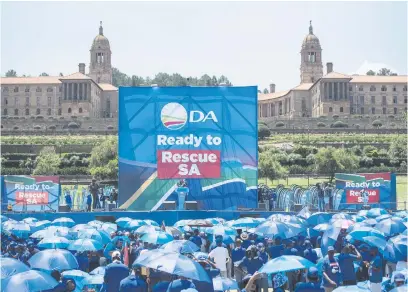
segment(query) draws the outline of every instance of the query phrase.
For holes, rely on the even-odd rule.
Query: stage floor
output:
[[[50,213],[38,212],[12,213],[5,212],[1,214],[18,221],[28,217],[33,217],[39,220],[52,220],[62,217],[68,217],[73,219],[77,224],[84,223],[94,220],[109,221],[113,222],[120,217],[129,217],[135,219],[152,219],[160,224],[163,220],[167,226],[172,225],[179,220],[192,219],[200,219],[220,217],[226,220],[233,220],[242,217],[253,217],[257,218],[261,217],[266,218],[273,214],[281,213],[290,214],[297,214],[293,212],[253,211],[219,211],[215,210],[203,211],[197,211],[193,210],[185,211],[172,210],[170,211],[123,211],[101,212],[60,212]]]

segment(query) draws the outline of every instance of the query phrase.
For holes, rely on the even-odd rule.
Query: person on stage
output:
[[[98,196],[99,189],[100,187],[98,183],[97,185],[96,178],[92,178],[92,181],[90,185],[89,186],[89,192],[91,193],[92,197],[93,204],[92,208],[93,210],[97,208],[99,199]]]

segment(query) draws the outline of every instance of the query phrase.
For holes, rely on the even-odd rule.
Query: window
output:
[[[17,87],[15,87],[14,90],[14,92],[19,92],[19,88]]]
[[[404,103],[407,104],[407,96],[404,96]]]
[[[361,107],[360,112],[360,114],[364,114],[364,107]]]
[[[403,88],[403,92],[404,90],[406,93],[407,89],[407,85],[406,84]]]
[[[382,105],[387,105],[387,103],[386,96],[382,96]]]
[[[71,108],[68,108],[68,113],[70,114],[72,112]]]
[[[381,88],[381,91],[386,92],[387,90],[387,88],[384,84]]]
[[[26,87],[25,90],[26,93],[30,92],[30,88],[28,87]]]
[[[352,91],[352,86],[349,86],[349,91]]]
[[[36,114],[39,115],[41,114],[41,110],[38,108],[37,107]]]
[[[329,107],[329,112],[333,112],[333,108],[331,107]]]
[[[50,86],[48,89],[47,87],[47,92],[53,92],[53,90]]]
[[[42,92],[42,89],[39,87],[37,87],[36,90],[37,93]]]
[[[376,88],[373,84],[370,88],[371,93],[372,92],[375,92],[376,90]]]
[[[314,63],[316,60],[316,53],[314,52],[309,52],[308,55],[308,60],[309,62]]]
[[[36,100],[37,107],[38,106],[40,105],[40,97],[37,97]]]
[[[82,113],[83,112],[82,108],[79,108],[79,113]]]
[[[3,115],[6,115],[4,116],[8,115],[8,112],[6,108],[4,109],[3,110]]]
[[[375,104],[375,96],[371,96],[371,103],[374,104]]]
[[[17,116],[18,116],[18,109],[15,109],[14,111],[14,115]]]
[[[386,114],[386,108],[383,108],[382,111],[383,114]]]
[[[9,92],[9,88],[8,87],[4,87],[3,90],[3,92]]]
[[[375,109],[374,106],[371,110],[371,114],[375,114]]]
[[[48,116],[52,115],[51,114],[51,108],[48,108],[47,113]]]
[[[393,96],[393,104],[397,104],[397,96]]]
[[[398,109],[396,108],[394,108],[394,114],[397,114],[398,113]]]
[[[51,97],[48,97],[47,103],[50,108],[51,106]]]
[[[349,99],[350,103],[353,103],[353,96],[351,95],[350,94]]]
[[[61,96],[59,96],[58,99],[58,104],[61,105],[62,99],[61,101]]]
[[[6,97],[4,100],[5,105],[8,105],[8,99]]]
[[[60,107],[58,110],[58,115],[62,115],[62,109]]]
[[[393,92],[394,92],[398,91],[396,90],[396,86],[394,84],[393,88]]]
[[[62,86],[59,86],[59,92],[62,92]]]
[[[28,106],[29,106],[29,97],[26,97],[25,100],[25,105]]]
[[[343,113],[343,107],[340,107],[340,112]]]
[[[359,86],[359,91],[363,91],[363,86]]]
[[[363,105],[365,103],[364,98],[364,96],[360,96],[360,104]]]
[[[25,109],[25,114],[26,116],[30,115],[30,112],[28,108]]]
[[[17,106],[18,106],[18,97],[14,97],[14,105]]]

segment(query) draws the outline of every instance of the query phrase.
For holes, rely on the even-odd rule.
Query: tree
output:
[[[17,77],[17,74],[15,70],[11,69],[7,71],[5,75],[7,77]]]
[[[395,76],[398,74],[391,72],[391,70],[387,68],[386,68],[381,68],[377,73],[378,76]]]
[[[407,158],[407,140],[406,136],[400,136],[392,141],[388,151],[390,159],[395,161],[398,160],[406,160]]]
[[[258,166],[260,175],[262,177],[266,177],[269,179],[274,180],[286,177],[288,173],[288,170],[281,165],[279,161],[277,156],[272,154],[268,151],[267,152],[263,152],[259,154],[259,162]]]
[[[260,124],[262,125],[258,125],[258,138],[261,140],[270,136],[270,131],[268,127],[264,125]]]
[[[56,154],[54,147],[44,147],[40,152],[36,159],[35,166],[36,164],[33,174],[36,175],[56,175],[59,169],[60,162],[60,158],[58,154]]]
[[[355,155],[350,152],[343,149],[336,149],[332,147],[326,148],[321,148],[315,156],[316,159],[315,168],[317,172],[330,175],[330,183],[333,179],[335,174],[336,173],[347,171],[352,171],[358,168],[359,164],[359,158]]]
[[[267,88],[266,87],[263,91],[264,94],[268,94],[269,92]]]
[[[89,166],[90,166],[90,173],[95,176],[102,178],[106,178],[115,179],[118,177],[118,159],[117,148],[118,146],[117,139],[113,137],[109,137],[103,142],[92,149]]]
[[[50,75],[44,72],[39,75],[40,76],[48,76]]]
[[[370,70],[365,74],[371,76],[377,75],[376,74],[373,70]]]

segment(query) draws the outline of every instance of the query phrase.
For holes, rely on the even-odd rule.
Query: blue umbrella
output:
[[[36,218],[32,217],[27,217],[26,219],[25,217],[22,221],[25,223],[29,223],[28,224],[34,223],[40,221]]]
[[[96,229],[96,228],[87,224],[78,224],[70,228],[70,231],[75,233],[79,233],[77,232],[87,229],[93,230]]]
[[[122,218],[118,218],[115,222],[119,227],[124,228],[125,225],[132,220],[132,218],[126,217],[120,217]]]
[[[408,248],[408,237],[403,235],[400,235],[393,238],[392,238],[388,241],[384,251],[384,257],[392,262],[397,262],[401,260],[405,262],[408,256],[407,252]]]
[[[354,230],[345,237],[349,240],[352,238],[355,240],[360,240],[360,241],[364,238],[362,237],[370,236],[374,236],[382,239],[385,240],[385,237],[383,233],[371,227],[363,227]]]
[[[347,230],[348,234],[349,233],[355,230],[358,230],[364,227],[370,227],[370,228],[373,226],[365,222],[357,222],[359,223],[355,223],[355,224],[350,226]]]
[[[258,234],[272,238],[278,236],[283,239],[285,239],[293,237],[297,235],[297,233],[293,230],[292,226],[289,225],[283,222],[275,221],[267,221],[256,227],[255,232]]]
[[[29,234],[31,234],[31,229],[29,224],[28,223],[20,222],[12,222],[12,223],[7,225],[7,229],[6,227],[5,230],[14,235],[21,238],[28,238]],[[7,223],[10,222],[9,220]]]
[[[202,266],[198,263],[185,256],[178,253],[170,252],[166,251],[162,249],[158,249],[145,252],[138,257],[133,264],[133,266],[143,266],[147,267],[171,274],[185,277],[190,279],[207,282],[211,283],[212,281]]]
[[[32,270],[16,274],[4,280],[1,284],[2,288],[1,292],[37,292],[49,290],[53,289],[58,283],[55,279],[48,274],[40,271]]]
[[[70,279],[72,279],[77,283],[81,282],[84,278],[89,277],[89,274],[83,271],[79,270],[70,270],[62,272],[62,276],[65,278]]]
[[[196,258],[198,260],[207,260],[208,258],[208,253],[202,252],[198,251],[200,252],[194,252],[193,254],[194,258]]]
[[[350,214],[342,213],[336,213],[338,214],[334,214],[331,219],[333,221],[340,219],[345,219],[350,220],[352,219]]]
[[[375,218],[376,221],[379,222],[386,219],[392,218],[393,217],[389,214],[384,214]]]
[[[284,255],[271,260],[264,264],[259,271],[261,273],[265,273],[270,274],[274,273],[290,271],[302,269],[307,269],[315,265],[310,261],[304,258],[299,256],[289,255]]]
[[[221,218],[207,218],[209,219],[205,219],[215,225],[222,224],[223,224],[227,221],[225,219]]]
[[[160,227],[151,225],[144,225],[142,226],[141,226],[134,231],[138,234],[154,233],[161,230]]]
[[[353,215],[352,214],[351,219],[356,222],[361,222],[367,219],[365,216]]]
[[[74,226],[75,224],[74,220],[70,218],[66,217],[62,217],[55,219],[52,223],[53,226],[60,226],[67,227],[69,228]]]
[[[83,290],[88,291],[85,289],[89,289],[88,290],[92,288],[96,289],[96,291],[99,291],[99,288],[103,285],[104,281],[104,276],[102,275],[89,275],[89,276],[83,279],[80,283],[80,284],[83,288]]]
[[[98,251],[103,250],[103,245],[102,243],[92,239],[86,238],[82,238],[74,241],[68,246],[68,250],[81,252],[86,251]]]
[[[192,254],[195,252],[200,250],[200,249],[196,244],[191,241],[187,240],[174,240],[172,241],[167,243],[159,248],[167,252],[176,252],[186,254]]]
[[[160,245],[165,244],[173,240],[173,238],[171,234],[161,231],[157,231],[153,233],[144,234],[140,239],[142,241]]]
[[[394,212],[394,216],[401,217],[399,218],[404,218],[408,216],[408,211],[406,210],[402,210],[404,211],[399,211],[395,213]]]
[[[124,242],[125,243],[126,243],[130,244],[130,240],[129,237],[125,236],[115,236],[112,240],[111,238],[111,243],[114,245],[116,245],[117,241],[120,240]]]
[[[328,223],[332,217],[332,215],[328,213],[324,212],[317,212],[313,214],[306,220],[309,225],[313,226],[324,223]]]
[[[376,224],[375,227],[378,230],[384,233],[385,236],[391,236],[402,233],[407,227],[403,224],[402,220],[397,220],[394,218],[390,218],[381,221]]]
[[[313,229],[313,230],[320,231],[325,231],[331,226],[327,223],[323,223],[316,225]]]
[[[206,231],[206,233],[210,234],[215,236],[218,235],[223,237],[223,241],[225,244],[229,244],[233,243],[237,234],[237,232],[234,228],[222,225],[215,225],[215,226],[207,228]]]
[[[153,226],[159,226],[159,225],[158,223],[154,221],[149,219],[144,219],[146,220],[143,220],[145,224]]]
[[[213,277],[213,285],[214,291],[227,291],[234,290],[238,291],[239,290],[239,286],[237,282],[236,281],[232,279],[219,277],[215,277],[214,279]]]
[[[92,229],[86,229],[78,232],[78,239],[92,239],[97,241],[103,244],[104,245],[110,242],[111,240],[110,236],[105,231]]]
[[[148,225],[142,220],[132,220],[128,222],[127,223],[124,227],[124,229],[132,230],[136,230],[139,227],[144,225]]]
[[[32,232],[37,232],[35,231],[41,230],[50,226],[51,226],[51,221],[47,220],[42,220],[40,221],[35,222],[31,224],[30,223],[30,227]]]
[[[65,249],[69,246],[71,242],[67,239],[63,237],[45,237],[38,243],[38,247],[40,248],[47,249],[53,249],[58,248]]]
[[[376,220],[373,218],[370,218],[366,219],[359,223],[364,223],[370,226],[374,226],[378,223],[377,220]]]
[[[1,222],[5,222],[9,220],[9,218],[3,215],[1,215],[1,221],[0,219]]]
[[[358,285],[354,285],[344,286],[339,287],[333,290],[333,292],[370,292],[371,290],[368,286],[367,284],[358,283]]]
[[[261,223],[259,221],[254,218],[249,218],[243,217],[245,218],[240,218],[234,221],[227,225],[229,225],[235,228],[252,228],[257,226]]]
[[[370,218],[375,218],[385,214],[389,214],[388,213],[385,209],[381,208],[373,208],[369,210],[368,211],[366,216]]]
[[[181,220],[177,221],[173,226],[176,227],[182,227],[186,225],[187,225],[187,224],[189,220]]]
[[[87,224],[90,226],[94,227],[98,229],[101,228],[104,223],[105,222],[103,222],[99,220],[91,220],[93,221],[89,221]]]
[[[30,268],[26,265],[20,261],[13,258],[0,257],[1,276],[1,280],[12,276],[16,274],[28,271]]]
[[[402,235],[408,236],[408,229],[404,230],[401,234]]]
[[[373,236],[365,236],[367,237],[363,237],[362,240],[363,241],[367,243],[371,246],[375,246],[378,247],[379,250],[383,251],[385,248],[387,244],[387,241],[384,239],[379,237]]]
[[[109,222],[107,222],[103,224],[100,229],[103,231],[104,231],[109,234],[113,232],[116,232],[118,227],[117,226],[116,224]]]
[[[367,215],[368,210],[361,210],[357,212],[358,217],[359,216],[363,216],[366,217]]]
[[[89,273],[91,275],[103,275],[105,274],[106,266],[100,266],[96,268]]]
[[[38,269],[42,270],[51,271],[54,269],[61,271],[65,270],[78,269],[78,263],[74,255],[70,252],[66,250],[60,249],[48,249],[39,252],[33,255],[28,261],[32,269]]]

